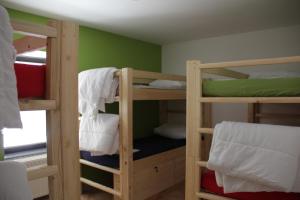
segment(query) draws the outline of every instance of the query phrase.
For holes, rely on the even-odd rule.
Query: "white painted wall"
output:
[[[297,26],[285,27],[252,32],[230,35],[219,37],[196,40],[164,45],[162,49],[162,70],[164,73],[185,74],[185,66],[186,60],[193,59],[199,59],[203,62],[215,62],[248,59],[300,55],[300,25]],[[247,120],[247,105],[217,104],[213,106],[213,119],[214,123],[218,122],[222,120],[245,121]],[[295,69],[294,66],[288,67],[288,70],[294,72],[300,69]],[[270,71],[263,67],[263,71],[270,73],[274,68]],[[254,72],[250,70],[245,69],[249,72]]]

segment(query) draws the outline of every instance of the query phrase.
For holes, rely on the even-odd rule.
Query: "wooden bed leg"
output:
[[[48,165],[58,165],[58,172],[56,176],[48,178],[49,192],[49,196],[50,200],[63,200],[62,172],[61,145],[61,138],[60,115],[60,108],[59,109],[46,111],[47,125],[47,155]],[[61,38],[59,34],[56,38],[49,37],[47,40],[47,57],[46,80],[46,99],[51,99],[56,100],[57,106],[60,107],[60,67],[60,55],[61,57],[60,48]],[[61,22],[57,21],[50,21],[49,26],[55,27],[59,33],[61,30]]]
[[[119,191],[120,191],[120,176],[119,175],[115,175],[114,173],[113,178],[113,180],[114,190]],[[113,200],[121,200],[118,196],[114,195],[113,198]]]
[[[121,200],[132,200],[132,190],[133,168],[133,130],[132,126],[133,110],[132,86],[133,80],[133,73],[132,69],[128,68],[123,68],[121,72],[120,81],[120,97],[119,106],[120,114],[119,112],[120,118],[120,167],[121,173],[120,180],[120,184]]]
[[[186,148],[187,148],[186,153],[186,179],[185,200],[198,200],[196,194],[200,189],[200,182],[201,176],[200,178],[201,173],[199,167],[195,164],[199,159],[201,154],[200,151],[200,135],[197,130],[200,126],[202,118],[199,117],[202,115],[202,107],[199,102],[199,98],[202,93],[201,90],[201,81],[199,78],[199,74],[201,77],[201,74],[197,67],[200,63],[200,61],[188,61],[187,64],[187,124],[187,130],[186,141],[187,139]]]
[[[62,157],[63,179],[63,188],[64,200],[80,200],[80,175],[79,152],[79,135],[78,104],[78,44],[79,28],[76,24],[69,22],[62,22],[61,33],[61,59],[60,63],[61,77],[61,97],[60,101],[61,117],[61,151]]]

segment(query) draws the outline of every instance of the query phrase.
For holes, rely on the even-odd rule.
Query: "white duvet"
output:
[[[5,9],[0,5],[0,100],[1,98],[0,105],[0,130],[5,127],[8,128],[22,128],[22,124],[20,119],[20,115],[17,95],[16,80],[15,74],[13,66],[15,58],[15,50],[12,44],[12,27],[11,27],[8,15]]]
[[[209,157],[208,168],[215,171],[216,175],[216,179],[218,186],[224,186],[224,193],[239,192],[277,191],[290,192],[300,192],[300,127],[295,127],[246,123],[228,122],[222,122],[215,127],[212,145]]]
[[[79,142],[80,150],[90,151],[92,155],[96,156],[101,155],[111,155],[117,153],[119,146],[119,116],[114,114],[97,114],[96,117],[83,116],[80,121],[79,138]]]

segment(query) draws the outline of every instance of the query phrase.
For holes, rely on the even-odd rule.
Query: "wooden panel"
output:
[[[58,172],[56,176],[48,178],[49,186],[49,196],[50,200],[63,200],[62,179],[62,172],[61,149],[61,141],[60,118],[60,109],[52,110],[46,112],[47,126],[47,155],[48,165],[54,165],[58,166]],[[46,78],[46,99],[55,99],[57,108],[60,108],[60,60],[60,45],[61,39],[60,35],[55,38],[47,38],[47,55]],[[51,21],[49,24],[50,26],[56,28],[60,33],[61,27],[61,22],[55,21]]]
[[[17,52],[17,54],[20,54],[31,51],[39,50],[46,47],[46,44],[47,40],[43,38],[39,38],[30,36],[26,36],[24,37],[13,41],[13,44]]]
[[[58,171],[58,167],[56,166],[43,166],[41,167],[29,168],[27,172],[27,176],[29,181],[38,179],[42,178],[56,175]]]
[[[132,126],[133,120],[132,122],[133,114],[132,86],[133,74],[132,69],[128,68],[124,68],[121,73],[120,80],[120,99],[119,106],[120,114],[119,112],[120,118],[120,166],[121,174],[120,178],[121,184],[121,200],[132,200],[132,192],[133,156],[133,130]]]
[[[268,65],[279,64],[296,63],[300,62],[300,56],[293,56],[291,57],[272,58],[261,59],[245,60],[228,62],[210,63],[202,64],[197,67],[205,69],[216,68],[237,67],[244,67],[260,65]]]
[[[177,100],[186,99],[186,91],[184,90],[174,90],[156,89],[146,89],[134,88],[133,91],[133,100]]]
[[[185,200],[193,200],[197,199],[196,194],[200,187],[198,183],[200,174],[198,169],[196,167],[195,161],[199,154],[199,150],[196,150],[196,148],[199,148],[200,139],[199,138],[199,134],[197,134],[197,128],[199,128],[201,123],[198,119],[200,119],[199,115],[201,111],[198,99],[200,95],[201,89],[201,82],[198,76],[197,77],[199,71],[197,68],[201,61],[188,61],[187,64],[187,115],[186,119],[187,119],[186,125],[187,124],[186,138],[187,142],[186,149],[187,147],[186,154],[186,175]],[[198,135],[198,137],[194,136]]]
[[[56,101],[57,100],[34,100],[24,99],[20,99],[19,102],[20,110],[24,111],[33,110],[55,110],[57,108]]]
[[[51,37],[56,37],[58,32],[57,29],[51,26],[44,25],[40,24],[36,24],[22,21],[12,20],[11,19],[11,23],[13,28],[15,32],[18,32],[27,35],[38,37],[44,37],[42,38]]]
[[[204,97],[198,100],[201,102],[226,103],[300,103],[300,97]]]
[[[178,75],[164,74],[156,72],[143,71],[139,70],[134,70],[133,72],[133,76],[134,78],[145,79],[151,79],[156,80],[154,79],[165,80],[183,81],[187,80],[185,76]]]
[[[80,200],[80,181],[79,146],[79,132],[78,127],[79,123],[78,118],[78,66],[77,62],[78,60],[78,44],[79,28],[76,24],[69,22],[63,22],[61,32],[61,82],[61,103],[61,132],[62,142],[61,146],[63,173],[63,192],[65,200]]]

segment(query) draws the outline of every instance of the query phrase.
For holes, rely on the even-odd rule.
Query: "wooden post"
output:
[[[200,180],[199,182],[200,174],[200,170],[198,166],[196,166],[196,161],[198,161],[201,154],[199,149],[200,145],[200,135],[197,131],[200,126],[202,119],[203,118],[198,115],[202,114],[202,109],[199,102],[199,98],[202,93],[202,84],[201,86],[202,81],[200,80],[201,74],[197,67],[200,63],[200,61],[188,61],[187,64],[187,117],[187,122],[186,149],[187,147],[186,154],[186,181],[185,200],[195,200],[199,198],[196,195],[200,188]],[[194,120],[196,119],[200,119],[200,121]]]
[[[47,155],[48,165],[58,165],[58,170],[57,175],[48,178],[49,190],[49,194],[50,200],[59,200],[63,199],[62,182],[62,170],[61,147],[61,138],[60,115],[60,67],[60,48],[61,38],[58,34],[57,37],[48,37],[47,42],[47,57],[46,80],[46,99],[56,100],[57,109],[53,110],[49,110],[46,112],[47,124]],[[61,31],[61,22],[55,21],[51,21],[48,25],[57,29],[57,31]]]
[[[69,22],[62,22],[60,34],[61,36],[61,60],[60,64],[61,76],[60,84],[61,88],[60,100],[61,112],[61,136],[62,140],[61,147],[62,158],[63,176],[63,188],[64,200],[80,200],[80,175],[79,152],[79,144],[78,127],[79,123],[78,116],[78,49],[78,40],[79,28],[76,24]]]
[[[120,187],[121,193],[121,200],[132,200],[132,188],[133,166],[133,130],[132,126],[133,120],[132,122],[133,114],[133,106],[132,91],[133,73],[132,69],[128,68],[123,68],[121,72],[120,81],[120,97],[119,106],[120,114],[119,112],[120,118],[120,166],[121,174],[120,179],[121,185],[120,183],[121,189]]]

